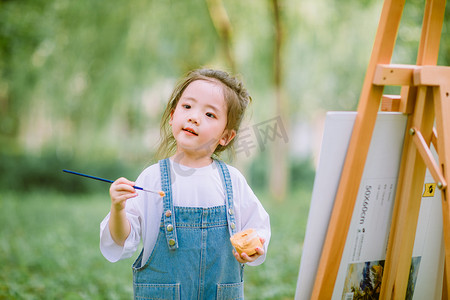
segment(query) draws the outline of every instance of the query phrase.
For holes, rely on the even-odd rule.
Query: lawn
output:
[[[134,257],[117,263],[110,263],[103,258],[99,250],[99,224],[110,208],[107,191],[103,194],[69,195],[53,192],[15,192],[1,192],[0,200],[0,299],[132,299],[132,278],[131,267]],[[272,237],[266,261],[263,265],[256,267],[247,267],[245,273],[245,289],[246,299],[294,299],[296,283],[309,206],[310,190],[297,189],[284,202],[275,203],[263,196],[267,193],[257,193],[271,217]]]

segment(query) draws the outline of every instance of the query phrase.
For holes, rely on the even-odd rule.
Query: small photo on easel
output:
[[[346,300],[361,299],[379,299],[384,268],[385,260],[378,261],[362,262],[349,264],[345,281],[342,299]],[[410,272],[405,300],[413,299],[413,296],[421,260],[420,256],[412,258]]]

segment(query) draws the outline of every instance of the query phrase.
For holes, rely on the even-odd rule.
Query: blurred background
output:
[[[144,168],[155,162],[153,156],[159,140],[159,121],[175,82],[190,70],[201,67],[220,68],[240,76],[251,94],[253,101],[237,138],[235,155],[223,158],[242,171],[271,216],[273,236],[266,263],[256,268],[247,268],[246,295],[248,299],[292,299],[294,294],[316,163],[318,157],[325,113],[331,110],[356,110],[383,3],[379,0],[246,0],[136,1],[62,0],[2,0],[0,6],[0,298],[16,299],[126,299],[132,296],[130,260],[112,264],[103,259],[98,249],[98,225],[109,210],[108,185],[61,173],[64,168],[113,179],[124,176],[134,180]],[[425,1],[407,0],[392,63],[415,64]],[[450,9],[447,4],[438,65],[450,65]]]

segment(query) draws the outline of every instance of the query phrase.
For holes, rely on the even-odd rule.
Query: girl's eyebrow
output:
[[[220,108],[212,104],[208,104],[210,103],[206,104],[203,106],[207,107],[216,112],[220,111]],[[198,103],[198,100],[195,98],[191,97],[187,96],[189,97],[186,97],[179,100],[188,100],[192,101],[196,103]]]

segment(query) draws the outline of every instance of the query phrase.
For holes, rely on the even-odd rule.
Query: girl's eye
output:
[[[214,114],[210,113],[206,113],[206,116],[212,118],[216,118],[216,116]]]
[[[182,107],[186,109],[190,109],[192,107],[188,104],[183,104]]]

